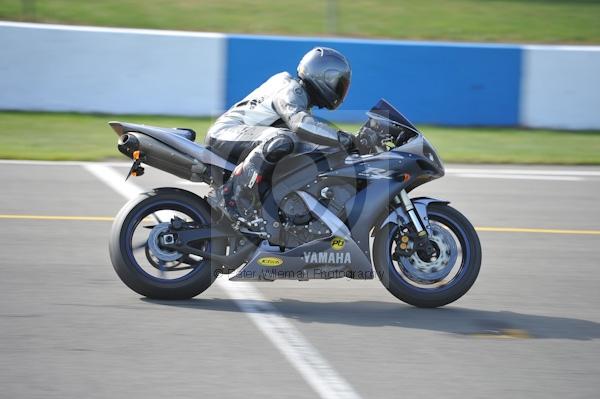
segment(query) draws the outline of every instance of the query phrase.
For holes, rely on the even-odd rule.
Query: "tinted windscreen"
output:
[[[409,120],[390,104],[384,99],[380,99],[375,106],[374,105],[367,114],[370,118],[373,116],[369,114],[372,114],[396,122],[401,125],[417,132],[418,130]]]
[[[420,134],[417,128],[388,102],[382,99],[367,112],[368,119],[361,129],[362,132],[364,128],[368,128],[384,134],[392,136],[397,145],[401,145],[399,141],[405,142],[411,138]]]

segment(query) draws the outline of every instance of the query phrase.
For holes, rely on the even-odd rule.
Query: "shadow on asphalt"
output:
[[[508,311],[493,311],[469,309],[451,306],[438,309],[420,309],[401,304],[375,301],[333,302],[309,302],[287,299],[269,302],[284,316],[302,323],[321,323],[368,327],[386,326],[442,332],[451,334],[462,335],[494,333],[512,329],[523,330],[527,332],[530,338],[588,340],[600,338],[600,324],[592,321],[571,318],[525,314]],[[161,301],[142,298],[144,302],[161,305],[210,311],[242,312],[234,301],[225,299],[193,299],[185,301]],[[256,301],[259,306],[263,301]],[[260,310],[266,307],[257,306]]]

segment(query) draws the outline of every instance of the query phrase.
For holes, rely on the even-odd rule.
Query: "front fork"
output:
[[[428,232],[423,225],[419,216],[411,200],[408,196],[407,192],[403,189],[398,195],[394,197],[394,201],[397,206],[402,206],[408,216],[413,227],[416,233],[416,238],[414,241],[414,246],[415,250],[424,252],[427,257],[431,257],[435,255],[436,251],[435,247],[432,244],[428,236]]]
[[[423,226],[412,202],[408,196],[407,192],[403,189],[400,194],[394,197],[394,201],[397,205],[402,206],[408,215],[410,220],[414,227],[416,232],[419,237],[427,237],[427,231]]]

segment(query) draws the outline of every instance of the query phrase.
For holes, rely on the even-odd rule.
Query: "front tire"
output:
[[[455,301],[464,295],[474,283],[479,273],[481,262],[481,245],[474,227],[460,212],[445,204],[434,203],[428,206],[429,221],[437,237],[431,237],[437,248],[443,247],[445,259],[438,265],[428,266],[428,262],[417,258],[415,253],[411,258],[394,256],[394,250],[398,237],[402,235],[402,227],[395,224],[388,224],[377,232],[373,246],[374,265],[380,280],[390,293],[406,303],[419,307],[430,308],[443,306]]]
[[[169,212],[187,216],[188,220],[203,224],[211,224],[210,207],[199,197],[187,191],[173,188],[161,188],[142,194],[125,205],[118,214],[113,224],[109,244],[110,259],[118,276],[130,289],[148,298],[175,300],[189,299],[205,291],[215,279],[218,268],[208,260],[197,257],[178,257],[176,253],[169,253],[149,244],[151,239],[156,240],[161,231],[161,226],[167,226],[170,220]],[[218,254],[223,254],[225,245],[221,240],[210,240],[203,244],[205,250]],[[149,236],[144,244],[144,231]],[[139,231],[143,240],[135,238]],[[167,274],[175,274],[175,278],[167,278]],[[169,220],[160,220],[160,216],[168,218]]]

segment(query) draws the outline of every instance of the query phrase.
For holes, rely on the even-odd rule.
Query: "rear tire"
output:
[[[143,270],[133,253],[132,238],[133,232],[152,209],[177,209],[187,214],[195,221],[205,224],[211,224],[211,216],[210,207],[199,197],[187,191],[173,188],[161,188],[142,194],[125,205],[118,214],[113,224],[109,244],[110,257],[114,268],[119,277],[130,289],[148,298],[175,300],[189,299],[205,291],[213,282],[219,268],[207,259],[201,259],[193,270],[183,277],[172,280],[162,279],[150,275]],[[224,254],[225,243],[221,240],[210,240],[208,244],[211,253]]]
[[[480,241],[474,228],[467,218],[453,208],[444,204],[435,203],[428,206],[428,213],[430,222],[439,223],[448,228],[457,239],[456,245],[461,247],[461,263],[453,279],[444,284],[444,280],[437,284],[442,285],[428,287],[420,282],[411,281],[410,277],[401,272],[401,265],[392,258],[392,245],[401,228],[395,224],[388,224],[378,231],[374,240],[373,251],[374,265],[380,280],[389,292],[404,302],[418,307],[431,308],[443,306],[455,301],[464,295],[474,283],[479,273],[482,258]]]

